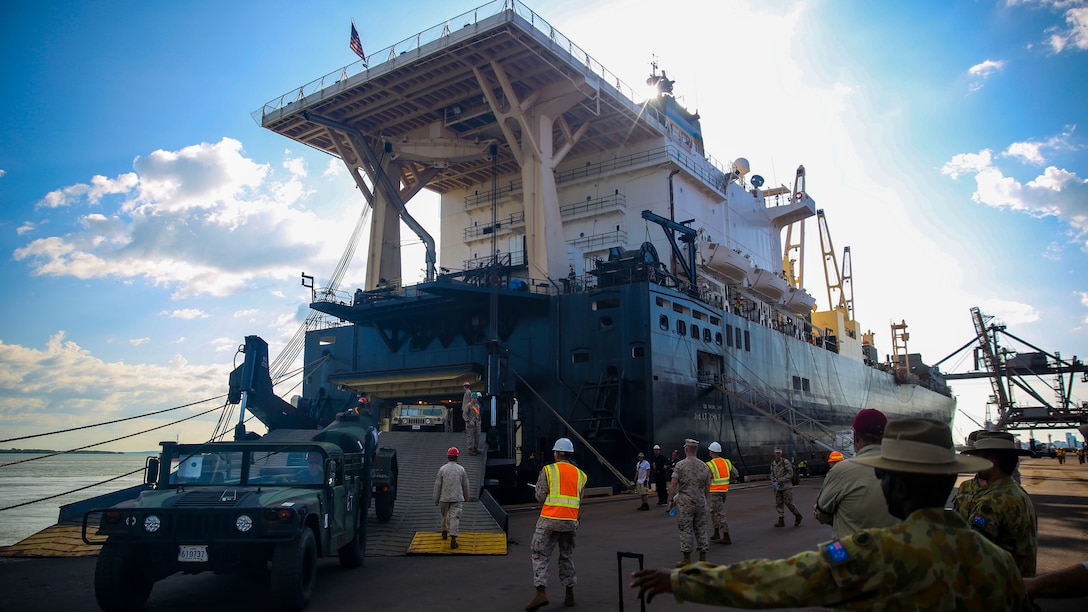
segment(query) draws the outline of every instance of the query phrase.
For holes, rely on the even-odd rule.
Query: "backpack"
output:
[[[793,467],[791,481],[792,486],[798,486],[801,481],[799,471],[794,465]]]

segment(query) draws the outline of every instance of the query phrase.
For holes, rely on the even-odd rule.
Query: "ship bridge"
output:
[[[611,159],[616,151],[650,138],[659,138],[669,129],[666,112],[676,102],[667,96],[640,103],[640,96],[542,18],[517,1],[494,1],[372,54],[268,102],[253,114],[263,127],[342,159],[373,209],[366,287],[373,290],[382,278],[400,278],[399,218],[417,233],[428,249],[427,280],[434,280],[434,241],[406,211],[405,202],[425,187],[440,194],[490,183],[494,177],[521,172],[525,206],[526,252],[530,267],[552,278],[565,276],[567,263],[553,170],[563,158],[599,155]]]

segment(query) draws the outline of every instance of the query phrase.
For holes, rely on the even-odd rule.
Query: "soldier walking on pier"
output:
[[[569,461],[574,449],[571,440],[567,438],[558,438],[552,449],[555,462],[546,466],[541,471],[535,486],[536,501],[543,503],[531,544],[534,585],[538,593],[524,608],[531,612],[549,604],[546,593],[550,556],[557,543],[559,548],[559,578],[566,588],[564,603],[567,607],[574,605],[573,587],[577,584],[573,555],[581,501],[588,476]]]
[[[782,457],[782,452],[781,448],[774,448],[774,459],[771,465],[771,476],[775,494],[776,508],[778,519],[774,527],[784,527],[784,506],[790,510],[795,516],[795,526],[799,526],[802,521],[802,516],[794,504],[792,494],[794,469],[790,461]]]
[[[463,502],[470,500],[468,479],[466,471],[458,462],[459,450],[455,447],[450,447],[447,452],[448,462],[439,469],[435,482],[433,492],[433,502],[441,508],[441,536],[444,541],[449,536],[451,549],[458,548],[457,538],[459,534],[459,522],[462,512]]]
[[[709,510],[714,532],[710,539],[726,545],[732,544],[726,514],[726,498],[730,482],[740,477],[730,460],[720,456],[722,449],[720,443],[716,441],[710,444],[708,448],[712,459],[706,463],[711,472],[710,495],[710,503]]]
[[[670,486],[670,503],[678,509],[677,517],[683,560],[675,564],[680,567],[690,564],[692,550],[697,547],[700,561],[705,563],[709,545],[707,534],[708,502],[711,479],[710,468],[697,458],[698,440],[686,439],[684,444],[685,458],[675,465]]]
[[[655,486],[658,497],[658,506],[664,506],[668,505],[668,487],[669,465],[668,459],[661,454],[661,446],[655,444],[653,448],[653,465],[655,480]]]

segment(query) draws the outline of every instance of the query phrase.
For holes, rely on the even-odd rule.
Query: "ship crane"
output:
[[[1058,352],[1051,353],[1010,333],[1004,324],[993,322],[993,317],[984,315],[978,307],[972,307],[971,313],[976,332],[975,337],[948,356],[936,363],[934,368],[968,348],[974,346],[975,372],[944,374],[946,380],[988,378],[993,388],[990,404],[997,406],[998,416],[994,430],[1054,429],[1078,429],[1088,425],[1088,402],[1073,400],[1073,386],[1078,377],[1084,382],[1088,367],[1075,356],[1070,360],[1063,359]],[[1050,401],[1036,388],[1045,377],[1053,377],[1046,384],[1056,401]],[[1015,399],[1013,394],[1017,389],[1031,397],[1038,404],[1029,406]],[[1003,345],[1001,336],[1005,336],[1031,350],[1019,351]]]
[[[824,212],[821,208],[817,213],[817,218],[820,234],[820,241],[823,260],[829,307],[832,311],[838,310],[842,312],[847,321],[853,320],[854,308],[852,285],[852,266],[849,246],[844,247],[842,268],[838,268],[838,263]]]

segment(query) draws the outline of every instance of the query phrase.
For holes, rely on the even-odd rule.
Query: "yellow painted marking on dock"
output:
[[[81,534],[81,525],[71,524],[56,524],[41,531],[15,544],[0,548],[0,557],[37,558],[64,557],[81,557],[98,556],[101,546],[89,546],[82,541]]]
[[[505,555],[507,551],[506,533],[478,533],[468,532],[462,533],[456,538],[460,548],[450,549],[450,540],[442,540],[440,532],[416,532],[407,552],[410,555],[448,555],[452,554],[469,555]]]

